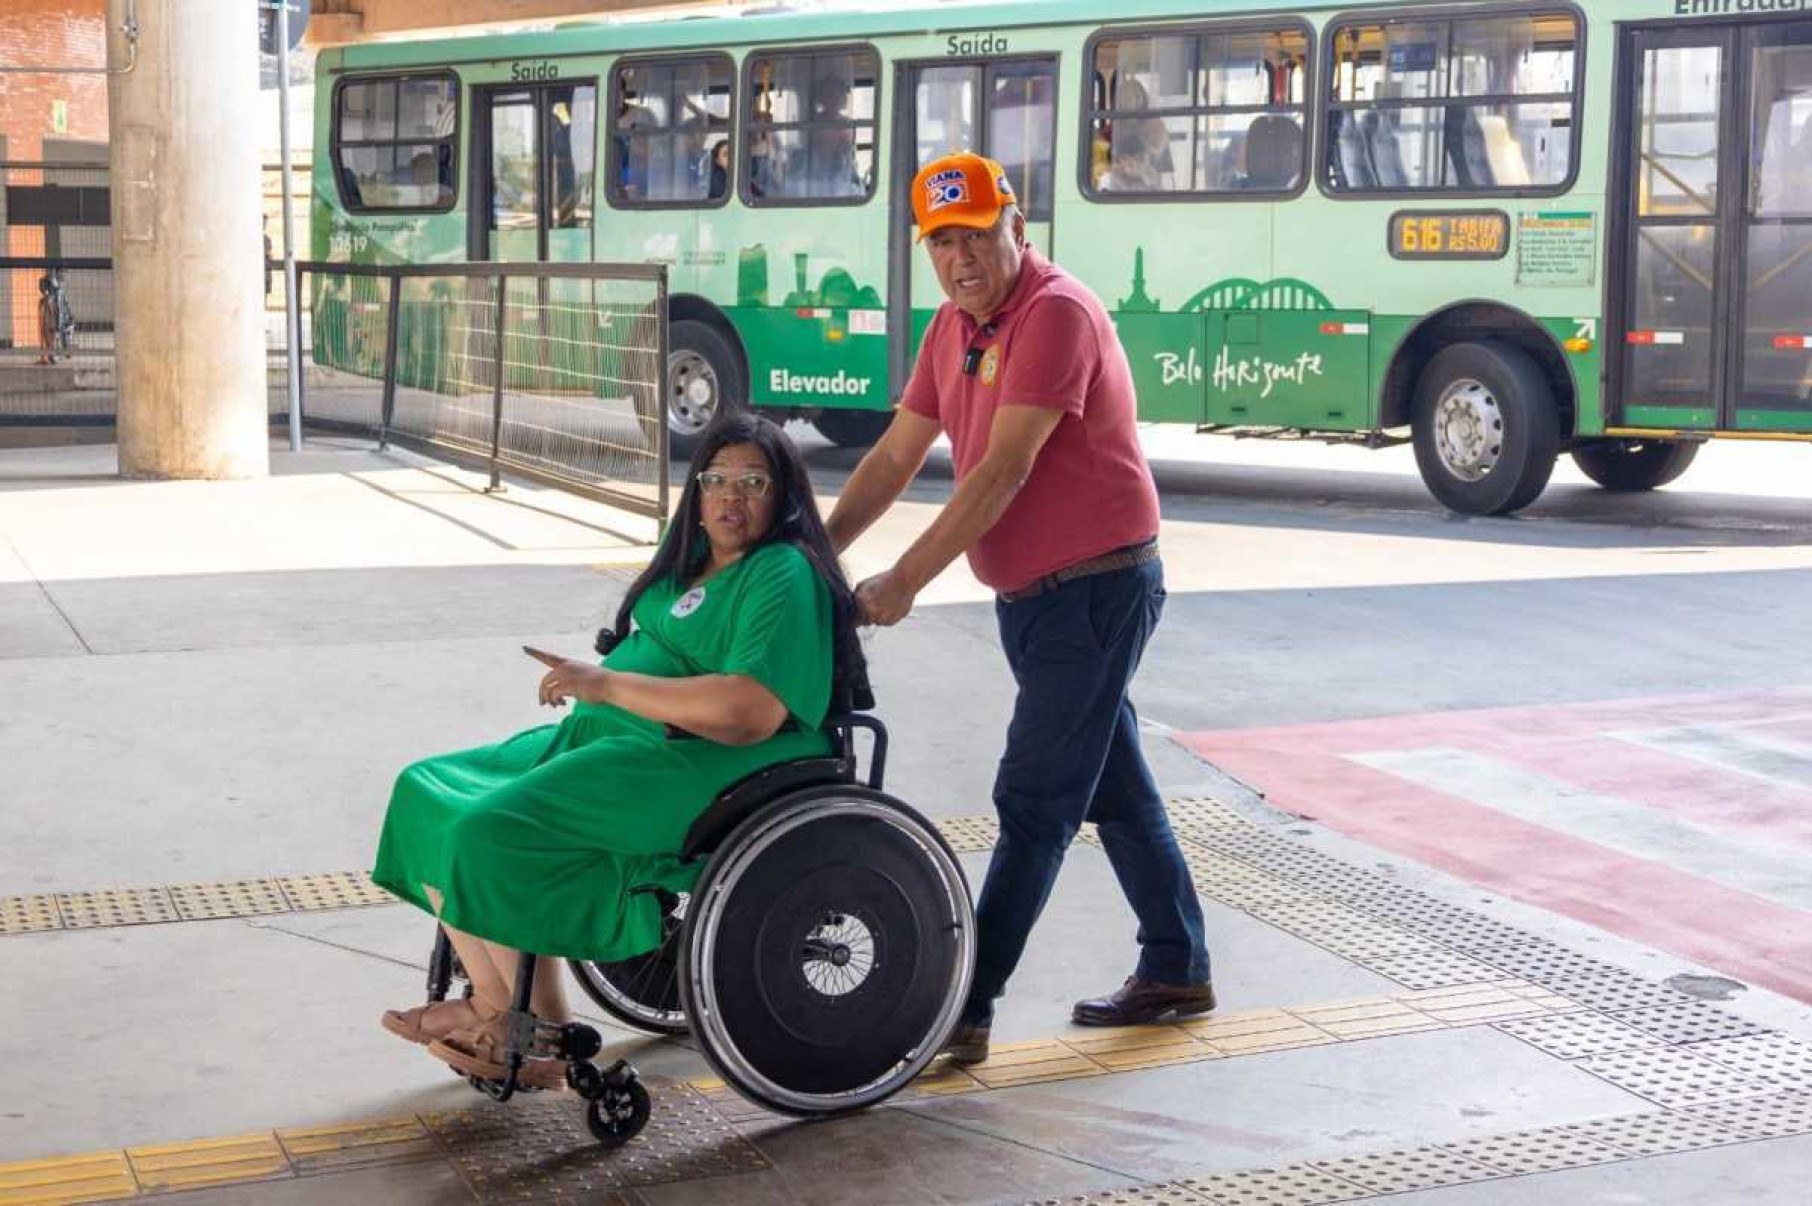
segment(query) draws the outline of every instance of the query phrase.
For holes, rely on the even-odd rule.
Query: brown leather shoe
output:
[[[1128,978],[1120,989],[1106,997],[1079,1001],[1073,1007],[1072,1022],[1087,1026],[1117,1026],[1145,1024],[1204,1013],[1214,1009],[1216,1003],[1211,983],[1192,985],[1174,985],[1141,979],[1135,976]]]
[[[959,1024],[939,1052],[952,1064],[959,1066],[969,1066],[984,1062],[988,1059],[991,1029],[990,1022],[972,1025]]]

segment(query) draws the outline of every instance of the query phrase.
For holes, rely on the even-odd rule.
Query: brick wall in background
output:
[[[0,71],[0,135],[5,137],[5,158],[16,161],[42,160],[45,140],[106,143],[107,139],[107,83],[104,74],[43,74]],[[104,0],[6,0],[0,7],[0,68],[57,67],[103,68],[106,54]]]

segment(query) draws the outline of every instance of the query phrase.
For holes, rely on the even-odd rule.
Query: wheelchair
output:
[[[659,893],[666,925],[661,949],[613,964],[567,961],[582,988],[607,1014],[632,1027],[664,1035],[693,1034],[712,1069],[740,1094],[764,1108],[801,1118],[831,1117],[875,1105],[902,1089],[930,1063],[956,1024],[974,972],[974,919],[969,889],[957,859],[932,822],[882,790],[888,740],[866,696],[824,722],[836,748],[831,755],[784,762],[749,775],[722,792],[688,830],[682,856],[705,864],[690,897]],[[601,1035],[583,1022],[557,1026],[535,1020],[529,1007],[536,957],[522,957],[508,1024],[507,1077],[501,1082],[470,1078],[475,1088],[502,1102],[518,1091],[521,1062],[531,1054],[565,1060],[567,1084],[585,1100],[587,1127],[602,1145],[617,1146],[636,1136],[649,1119],[650,1098],[634,1067],[622,1059],[600,1068]],[[460,970],[445,933],[439,931],[428,975],[428,1000],[443,1000]],[[858,776],[857,731],[871,735],[867,778]]]

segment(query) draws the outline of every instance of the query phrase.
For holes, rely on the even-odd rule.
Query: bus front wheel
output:
[[[885,431],[892,419],[892,411],[861,409],[824,409],[814,418],[813,424],[822,435],[836,445],[847,448],[868,447],[874,444]]]
[[[690,319],[674,320],[669,327],[668,394],[665,417],[668,428],[670,455],[688,459],[697,446],[704,431],[719,414],[743,409],[740,368],[736,353],[724,336],[710,324]]]
[[[1615,492],[1634,492],[1651,490],[1667,484],[1681,476],[1697,455],[1701,444],[1694,442],[1648,441],[1640,440],[1599,440],[1579,445],[1572,450],[1572,457],[1583,473],[1602,488]]]
[[[1414,398],[1413,433],[1416,458],[1424,483],[1437,500],[1456,512],[1469,515],[1503,515],[1532,503],[1549,481],[1559,450],[1559,420],[1552,390],[1533,360],[1518,348],[1495,340],[1454,344],[1436,354],[1421,373]]]

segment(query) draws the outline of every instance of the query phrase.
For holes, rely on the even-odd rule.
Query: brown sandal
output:
[[[462,1074],[492,1081],[503,1081],[508,1075],[506,1042],[487,1023],[457,1031],[429,1044],[429,1052]],[[518,1084],[526,1088],[559,1090],[566,1087],[565,1063],[557,1059],[532,1057],[524,1059],[518,1074]]]
[[[474,1025],[483,1018],[469,998],[456,998],[430,1003],[405,1010],[386,1010],[379,1021],[384,1029],[410,1042],[425,1045]]]

